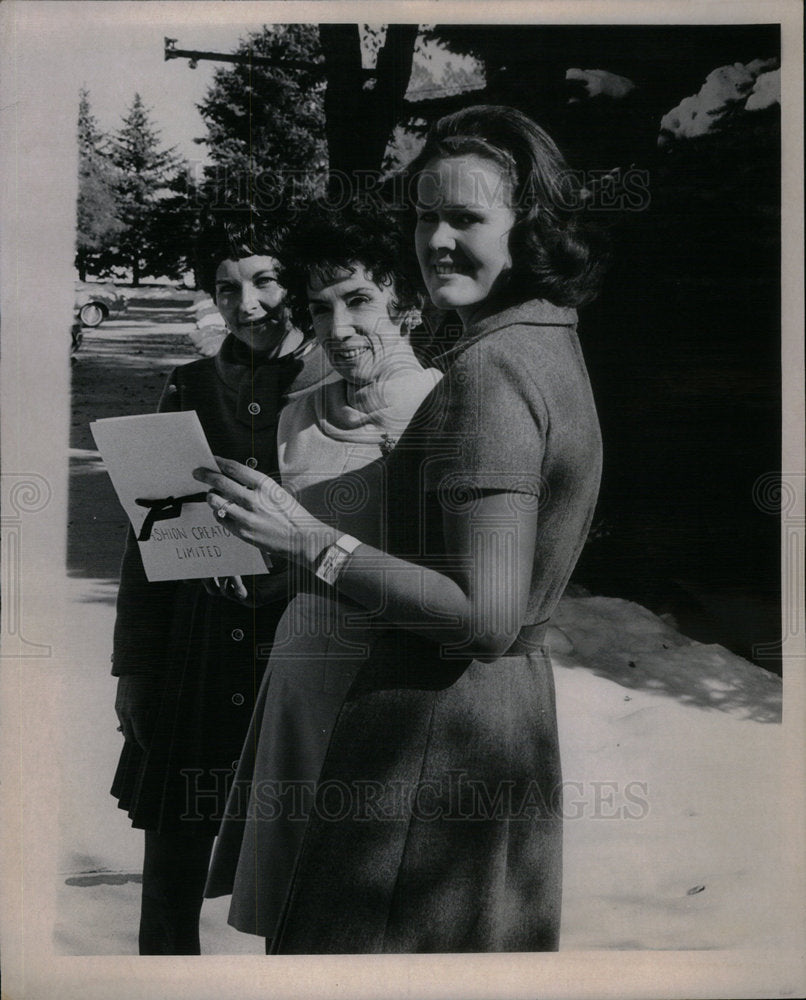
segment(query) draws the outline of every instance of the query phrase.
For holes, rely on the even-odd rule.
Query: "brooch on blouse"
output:
[[[383,433],[381,442],[379,447],[382,455],[385,457],[391,453],[397,443],[396,439],[392,438],[388,433]]]

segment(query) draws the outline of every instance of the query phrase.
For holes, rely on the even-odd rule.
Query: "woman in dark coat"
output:
[[[464,331],[440,362],[446,375],[424,402],[386,462],[386,542],[383,550],[337,535],[273,482],[233,462],[195,474],[212,489],[207,499],[239,536],[265,550],[287,556],[365,608],[380,636],[349,691],[333,731],[274,949],[278,953],[365,952],[536,951],[557,949],[561,898],[562,788],[552,673],[544,639],[546,626],[578,557],[593,515],[601,467],[601,441],[593,398],[576,334],[576,305],[592,297],[599,267],[582,239],[573,180],[552,140],[529,119],[513,109],[477,106],[438,121],[410,173],[417,200],[416,248],[426,287],[436,307],[457,311]]]
[[[237,603],[198,580],[151,583],[146,579],[136,540],[130,530],[123,560],[114,637],[113,674],[119,677],[116,707],[125,741],[111,791],[137,828],[146,830],[139,946],[141,954],[199,954],[199,912],[210,854],[223,811],[277,623],[287,602],[284,575],[253,578],[246,603]],[[212,448],[266,475],[277,475],[277,420],[283,402],[319,383],[329,370],[319,346],[304,337],[291,323],[265,234],[252,216],[252,221],[221,223],[201,236],[199,248],[206,288],[212,293],[230,331],[217,354],[173,370],[159,405],[160,411],[196,410]],[[244,582],[234,579],[231,584],[245,595]]]

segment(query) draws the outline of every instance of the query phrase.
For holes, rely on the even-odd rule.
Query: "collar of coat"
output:
[[[457,355],[463,352],[472,344],[486,336],[504,328],[516,325],[541,327],[543,326],[576,328],[577,322],[577,311],[572,308],[558,306],[546,300],[532,299],[508,307],[484,317],[468,326],[451,346],[437,357],[434,362],[444,371]]]

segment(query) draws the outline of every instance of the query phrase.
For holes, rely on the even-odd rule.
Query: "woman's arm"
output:
[[[385,620],[451,647],[448,651],[488,662],[496,659],[512,645],[524,619],[530,584],[537,522],[536,504],[523,507],[523,496],[504,492],[486,492],[472,506],[472,513],[441,512],[446,558],[444,566],[438,570],[396,558],[364,544],[359,547],[348,562],[338,582],[339,591],[364,606],[379,612]]]
[[[443,510],[442,521],[446,554],[439,569],[409,562],[362,543],[355,551],[338,582],[339,591],[392,624],[416,632],[448,647],[447,652],[491,662],[512,645],[523,621],[529,591],[537,523],[537,500],[527,495],[490,490],[464,509]],[[194,476],[212,489],[207,501],[216,510],[228,499],[233,504],[226,509],[227,524],[239,537],[271,553],[281,554],[313,572],[324,549],[338,539],[340,532],[319,521],[274,481],[235,462],[217,458],[222,471],[196,470]]]

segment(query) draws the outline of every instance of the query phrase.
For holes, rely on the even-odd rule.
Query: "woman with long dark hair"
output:
[[[445,376],[425,400],[385,464],[385,544],[340,535],[271,480],[229,460],[195,475],[210,488],[209,503],[238,535],[264,550],[287,558],[363,608],[377,635],[370,655],[352,683],[334,725],[274,949],[278,953],[415,952],[553,950],[558,947],[561,893],[562,789],[553,679],[545,638],[546,625],[575,565],[592,519],[601,469],[601,441],[593,397],[576,334],[576,306],[594,296],[599,267],[583,238],[576,185],[555,144],[535,123],[514,109],[482,106],[466,109],[437,122],[408,174],[416,211],[416,249],[426,288],[435,306],[457,312],[463,332],[440,361]]]

